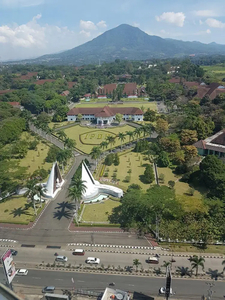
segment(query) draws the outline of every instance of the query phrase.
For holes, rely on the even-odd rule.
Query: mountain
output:
[[[99,61],[113,61],[118,58],[122,60],[126,59],[131,60],[144,60],[154,58],[159,58],[180,57],[193,54],[200,55],[225,54],[225,45],[220,45],[215,43],[205,44],[198,42],[185,42],[180,40],[166,39],[156,36],[149,35],[138,28],[125,24],[123,24],[115,28],[107,31],[90,41],[84,44],[74,48],[57,54],[45,55],[36,59],[27,61],[33,63],[65,64],[74,64],[78,65],[92,63],[98,63]]]

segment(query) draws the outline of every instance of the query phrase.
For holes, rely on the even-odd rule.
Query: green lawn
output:
[[[24,206],[28,203],[26,197],[18,196],[12,196],[14,197],[7,198],[7,200],[0,202],[0,222],[4,223],[29,224],[30,221],[33,221],[34,215],[34,210],[32,205],[27,208]],[[35,205],[38,209],[39,204]]]
[[[133,131],[136,129],[135,128],[129,125],[120,126],[111,128],[103,129],[98,129],[86,127],[85,126],[75,125],[75,126],[68,128],[64,130],[67,136],[72,139],[76,141],[76,148],[88,154],[90,153],[92,149],[95,145],[99,145],[101,142],[105,141],[107,135],[111,135],[116,136],[121,132],[126,133],[126,131]],[[116,147],[120,145],[120,140],[116,137],[115,143],[112,147]],[[127,135],[123,143],[125,143],[129,142],[129,138]],[[108,149],[112,148],[110,144],[107,149]]]
[[[37,146],[37,150],[28,150],[27,155],[22,159],[20,159],[20,166],[24,167],[28,167],[27,172],[27,173],[31,174],[40,167],[45,169],[48,170],[51,168],[52,164],[50,163],[46,163],[45,160],[46,157],[49,149],[49,145],[42,143],[41,140]],[[25,139],[26,141],[30,141],[34,140],[34,137],[29,134],[30,133],[25,132],[22,136],[22,139]]]
[[[122,188],[123,190],[127,190],[128,186],[134,183],[134,184],[138,184],[145,190],[149,188],[151,184],[146,184],[141,181],[140,178],[144,173],[145,169],[145,164],[149,164],[149,161],[147,156],[139,153],[132,152],[128,152],[128,153],[118,156],[120,157],[120,162],[119,166],[113,166],[115,165],[105,167],[105,172],[103,173],[108,173],[108,177],[107,178],[111,180],[114,172],[115,173],[117,174],[118,187]],[[127,176],[130,176],[130,182],[124,182],[124,181]],[[131,173],[128,173],[129,170],[131,170]],[[155,182],[151,183],[155,185]]]
[[[141,101],[137,103],[131,103],[131,102],[120,104],[110,104],[107,106],[114,107],[137,107],[139,108],[144,107],[144,110],[147,110],[149,108],[153,110],[157,110],[157,106],[156,102],[150,102],[148,101],[142,102]],[[78,107],[102,107],[107,105],[108,104],[100,103],[93,103],[83,102],[75,106]]]
[[[158,173],[158,175],[163,174],[164,174],[165,178],[165,182],[161,184],[168,185],[168,181],[173,180],[171,181],[175,181],[175,190],[177,195],[182,195],[186,193],[190,187],[188,183],[182,182],[179,181],[180,176],[176,176],[172,171],[170,168],[163,168],[157,167]],[[199,191],[195,190],[193,196],[201,199],[202,195]]]
[[[91,222],[108,222],[108,216],[112,211],[113,208],[119,206],[120,204],[121,203],[116,201],[110,200],[106,200],[102,203],[85,204],[84,212],[83,213],[82,217],[82,221]]]

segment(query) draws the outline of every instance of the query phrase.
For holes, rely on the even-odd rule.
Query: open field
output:
[[[1,202],[0,203],[0,222],[5,223],[25,224],[29,224],[30,221],[33,221],[34,217],[34,211],[32,203],[26,207],[27,201],[26,197],[20,196],[12,196]],[[39,204],[36,204],[37,209],[39,206]],[[39,213],[40,211],[42,209],[39,209]],[[44,204],[43,207],[44,209]]]
[[[225,66],[221,64],[222,65],[216,65],[206,66],[202,66],[203,69],[208,72],[214,73],[217,80],[223,80],[221,79],[225,78]]]
[[[100,223],[103,222],[107,223],[108,221],[108,217],[111,213],[113,208],[119,206],[120,204],[120,202],[111,200],[105,200],[104,202],[100,203],[90,204],[86,204],[84,210],[82,217],[82,221],[89,222],[96,222]]]
[[[148,102],[150,101],[141,102],[141,101],[137,103],[136,102],[135,100],[134,103],[128,102],[129,103],[117,104],[97,103],[93,103],[83,102],[79,104],[76,105],[76,107],[103,107],[108,105],[110,107],[137,107],[139,108],[144,107],[144,110],[147,110],[149,108],[153,110],[157,110],[157,107],[156,102]]]
[[[118,185],[116,185],[124,190],[127,190],[128,186],[132,184],[139,184],[142,188],[144,190],[148,189],[150,186],[150,184],[143,183],[140,179],[143,174],[144,174],[145,168],[145,164],[149,164],[149,161],[147,156],[139,153],[132,152],[128,152],[128,153],[120,155],[119,158],[120,158],[120,162],[119,166],[105,166],[105,170],[103,174],[108,173],[108,177],[103,177],[112,180],[113,174],[116,173],[117,177],[116,181],[118,181]],[[124,182],[124,181],[127,176],[130,176],[130,182]],[[132,172],[128,173],[130,169],[131,171]],[[151,183],[155,185],[155,182]]]
[[[174,186],[177,195],[183,195],[187,192],[190,187],[188,183],[182,182],[179,181],[180,177],[175,175],[170,168],[163,168],[157,167],[158,173],[158,175],[163,174],[164,174],[165,178],[164,184],[163,182],[162,184],[164,185],[168,185],[168,181],[173,180],[171,181],[175,181],[175,188]],[[202,195],[199,191],[195,190],[193,196],[197,198],[201,198],[202,196]]]
[[[76,147],[77,149],[82,151],[85,153],[89,154],[94,146],[98,145],[105,140],[107,135],[117,136],[120,132],[125,133],[127,132],[125,131],[133,131],[136,129],[135,128],[129,125],[121,126],[110,128],[102,129],[98,129],[86,127],[85,126],[75,125],[75,126],[68,128],[64,130],[67,136],[72,139],[76,141]],[[120,145],[120,141],[117,137],[114,145],[109,145],[107,149],[106,150],[111,148],[112,147],[116,147]],[[125,143],[129,142],[129,138],[127,135],[123,143]]]
[[[28,150],[27,155],[22,159],[20,159],[19,164],[22,167],[27,167],[27,173],[31,174],[36,170],[39,168],[43,168],[49,171],[52,165],[51,163],[46,163],[45,160],[46,157],[49,149],[49,146],[41,141],[40,141],[38,145],[37,146],[37,150]],[[26,132],[22,135],[22,139],[26,140],[27,141],[33,141],[34,139],[35,138],[28,133]]]

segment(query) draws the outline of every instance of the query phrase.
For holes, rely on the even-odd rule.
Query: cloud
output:
[[[87,31],[83,30],[82,30],[78,33],[81,35],[88,37],[90,37],[91,33]]]
[[[80,20],[80,27],[82,30],[89,31],[96,30],[97,28],[95,24],[91,21],[88,21]]]
[[[6,6],[12,8],[19,7],[23,7],[36,6],[44,3],[45,0],[0,0],[0,5]]]
[[[40,56],[49,53],[54,53],[75,47],[85,42],[91,38],[89,37],[95,37],[96,34],[93,35],[87,31],[81,29],[81,33],[70,30],[66,27],[61,27],[53,25],[46,24],[44,25],[40,25],[39,22],[41,18],[41,13],[32,18],[29,22],[19,25],[18,24],[4,25],[0,26],[0,54],[1,60],[18,59],[22,59]]]
[[[159,22],[163,21],[177,26],[179,27],[183,27],[185,19],[186,18],[183,12],[177,12],[179,13],[171,12],[164,12],[162,15],[158,16],[156,16],[156,20]]]
[[[225,28],[225,23],[223,23],[220,21],[216,19],[212,18],[208,18],[205,22],[209,27],[216,28]]]
[[[103,21],[103,20],[99,22],[95,25],[98,27],[102,28],[106,28],[107,26],[106,21]]]
[[[211,34],[211,30],[209,29],[207,29],[206,32],[207,34]]]
[[[196,16],[205,17],[214,17],[219,15],[214,11],[212,10],[197,10],[199,11],[194,11],[194,13]]]

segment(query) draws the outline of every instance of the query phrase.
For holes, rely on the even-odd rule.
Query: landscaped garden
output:
[[[75,125],[73,126],[64,130],[64,131],[68,138],[72,139],[76,141],[76,148],[81,151],[85,153],[89,154],[94,146],[99,145],[104,141],[106,141],[106,137],[111,135],[112,136],[116,137],[119,133],[124,133],[125,135],[127,131],[133,131],[136,129],[135,128],[129,125],[120,126],[111,128],[104,129],[96,129],[85,126]],[[109,144],[106,150],[112,148],[119,146],[121,143],[120,141],[117,137],[114,144]],[[129,142],[129,136],[126,135],[123,144]]]
[[[126,152],[125,154],[119,155],[119,160],[120,162],[118,166],[113,165],[109,166],[104,166],[103,164],[104,170],[101,179],[102,182],[108,183],[117,182],[117,186],[121,188],[126,191],[129,185],[133,184],[137,184],[141,186],[141,188],[145,190],[149,188],[150,184],[144,182],[144,173],[146,165],[150,163],[147,155],[139,153],[131,152]],[[152,184],[155,184],[155,180],[154,182]]]

